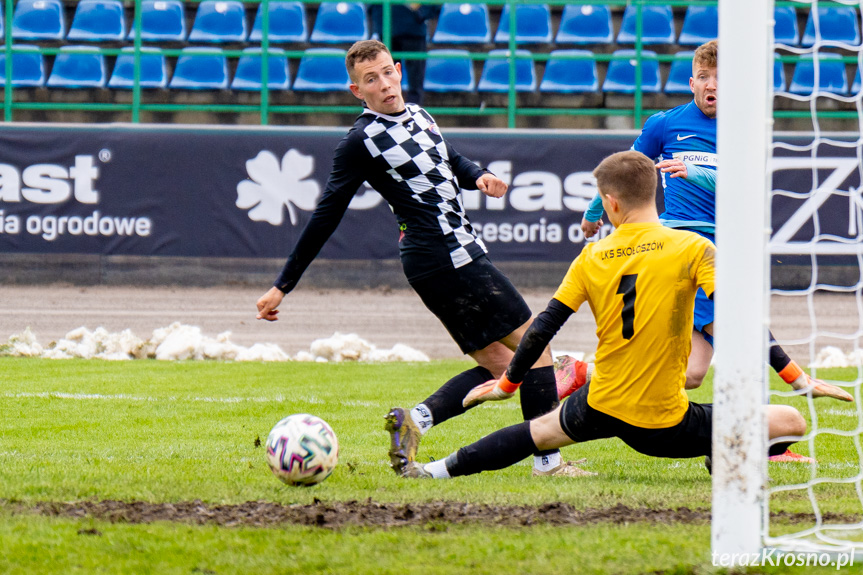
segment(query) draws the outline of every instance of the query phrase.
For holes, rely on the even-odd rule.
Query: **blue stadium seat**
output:
[[[550,11],[548,5],[534,4],[517,4],[515,12],[516,24],[516,30],[515,39],[517,43],[550,43],[552,39],[552,32]],[[509,43],[509,36],[510,10],[508,5],[504,5],[499,22],[499,26],[494,39],[495,43]]]
[[[776,43],[792,46],[797,46],[799,43],[799,30],[797,20],[797,16],[795,8],[790,6],[777,6],[774,10],[774,18],[775,22],[774,31],[774,38]]]
[[[269,25],[269,41],[274,43],[307,42],[309,34],[306,17],[305,4],[295,1],[270,1],[268,13]],[[260,42],[262,38],[263,4],[261,4],[257,11],[249,40],[253,42]]]
[[[694,51],[682,51],[675,54],[675,58],[671,63],[667,80],[664,89],[665,94],[692,94],[688,80],[692,77],[692,63]]]
[[[139,77],[139,84],[141,88],[165,88],[168,84],[168,76],[165,56],[158,48],[148,47],[142,47],[140,56]],[[125,47],[117,57],[111,77],[108,83],[108,87],[116,89],[132,89],[134,85],[135,63],[134,47]]]
[[[186,27],[184,3],[180,0],[141,0],[141,39],[145,41],[158,42],[181,42],[186,40]],[[128,39],[133,41],[135,32],[133,24],[129,29]]]
[[[786,78],[783,64],[779,59],[777,54],[774,61],[773,86],[774,92],[784,92],[786,88]]]
[[[856,8],[845,6],[818,6],[817,13],[819,23],[820,37],[823,44],[835,45],[840,44],[859,45],[861,40],[858,14]],[[816,37],[815,20],[816,11],[812,10],[809,14],[802,41],[804,48],[814,45]]]
[[[697,46],[714,39],[718,38],[718,13],[717,6],[708,6],[690,5],[686,12],[678,42],[680,45]]]
[[[199,4],[188,40],[192,42],[204,42],[221,43],[244,42],[248,35],[244,4],[238,0],[204,0]]]
[[[475,80],[472,61],[467,50],[429,50],[424,81],[424,90],[432,92],[472,92],[475,87]],[[445,55],[458,56],[457,58],[441,58]]]
[[[675,40],[672,9],[668,6],[654,6],[644,5],[642,9],[643,26],[642,31],[642,44],[673,44]],[[634,44],[636,40],[637,7],[630,5],[625,8],[621,29],[617,37],[617,44]]]
[[[16,39],[39,40],[62,40],[65,35],[65,15],[63,5],[59,0],[19,0],[15,7],[12,26],[12,36]]]
[[[636,52],[632,50],[617,50],[612,55],[626,57],[622,59],[617,59],[610,61],[605,80],[602,87],[603,92],[611,92],[631,94],[636,91]],[[655,52],[644,50],[642,54],[642,81],[641,85],[643,93],[660,93],[661,85],[658,62]]]
[[[46,79],[46,72],[44,59],[37,45],[13,45],[11,86],[16,87],[40,87],[45,85]],[[0,86],[5,86],[5,76],[6,52],[0,52]]]
[[[122,41],[125,37],[125,17],[123,3],[119,0],[79,0],[67,36],[67,40],[102,41]]]
[[[170,89],[209,90],[228,89],[229,83],[227,61],[221,50],[212,48],[184,48],[177,60],[172,78],[169,84]]]
[[[854,80],[851,89],[851,94],[854,95],[858,94],[861,90],[861,74],[860,69],[861,68],[857,67]]]
[[[819,73],[818,91],[823,92],[842,95],[848,94],[848,84],[845,66],[839,54],[821,53],[818,58]],[[812,57],[803,57],[797,62],[788,91],[793,94],[804,95],[812,95],[815,79],[815,62]]]
[[[571,93],[597,92],[599,87],[596,61],[592,52],[585,50],[554,50],[549,55],[549,59],[546,64],[545,71],[540,87],[540,92]],[[561,56],[575,56],[577,55],[590,57],[586,59],[571,59],[561,58]]]
[[[368,19],[365,5],[358,2],[330,2],[320,4],[317,13],[316,20],[310,38],[310,42],[331,43],[349,43],[368,39],[370,36]]]
[[[509,92],[509,71],[510,67],[509,58],[495,58],[486,60],[478,85],[477,90],[485,92]],[[516,58],[515,71],[516,71],[515,88],[517,92],[531,92],[536,90],[537,82],[534,64],[529,51],[525,50],[516,50],[516,56],[525,56],[529,58]],[[510,51],[504,49],[500,50],[491,50],[488,56],[503,55],[508,55]]]
[[[239,60],[234,78],[230,87],[235,90],[252,91],[260,91],[262,87],[262,50],[258,48],[246,48]],[[276,48],[269,48],[268,63],[267,71],[268,75],[267,85],[270,90],[290,90],[290,78],[287,66],[287,59],[283,50]]]
[[[60,48],[60,52],[55,57],[52,71],[47,81],[47,87],[70,88],[104,88],[107,81],[107,71],[104,56],[93,46],[65,46]]]
[[[490,21],[488,7],[484,4],[461,4],[449,3],[442,6],[432,40],[433,43],[472,44],[490,43],[491,39]]]
[[[293,86],[294,91],[310,91],[314,92],[331,91],[346,91],[351,83],[344,62],[346,50],[327,48],[313,48],[306,50],[300,61],[297,74]]]
[[[554,41],[558,44],[568,43],[573,44],[579,44],[610,43],[614,41],[611,14],[607,5],[566,5],[563,11],[557,35]]]

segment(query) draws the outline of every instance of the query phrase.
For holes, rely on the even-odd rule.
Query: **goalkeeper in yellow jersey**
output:
[[[694,298],[699,287],[711,298],[714,291],[714,244],[695,233],[663,227],[655,207],[656,172],[653,162],[638,151],[625,151],[606,158],[594,171],[605,211],[617,230],[612,235],[585,247],[570,268],[545,311],[539,315],[525,334],[505,374],[472,390],[464,400],[465,406],[511,397],[530,368],[569,316],[586,301],[596,317],[598,342],[593,378],[556,409],[538,418],[497,431],[439,461],[421,465],[413,461],[404,471],[404,476],[445,478],[504,468],[519,461],[540,449],[553,449],[580,442],[617,436],[640,453],[658,457],[685,458],[711,455],[712,405],[690,402],[685,391],[686,371],[691,345]],[[806,422],[797,410],[789,406],[766,405],[770,438],[785,438],[787,446],[805,433]]]
[[[690,86],[695,98],[687,104],[654,114],[647,120],[641,133],[631,148],[659,161],[657,166],[663,175],[662,179],[665,211],[660,215],[660,222],[669,227],[693,231],[715,242],[717,151],[716,147],[718,91],[718,42],[713,40],[698,47],[694,53]],[[701,385],[708,371],[713,355],[714,304],[702,292],[696,296],[693,332],[693,345],[688,367],[687,388],[694,389]],[[770,339],[769,364],[781,379],[799,391],[811,392],[813,397],[829,397],[850,402],[854,398],[844,390],[808,375],[787,354],[775,339],[772,333],[768,333]],[[561,398],[588,379],[589,365],[564,357],[557,360],[564,366],[571,366],[572,376],[564,370],[556,371]],[[600,198],[597,194],[584,216],[582,227],[586,239],[594,236],[602,225]],[[775,455],[770,460],[804,462],[808,459],[789,452]]]

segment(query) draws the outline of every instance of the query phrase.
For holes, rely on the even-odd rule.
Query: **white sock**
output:
[[[434,479],[449,479],[451,476],[446,468],[445,459],[441,459],[423,465],[423,469],[428,472],[431,473]]]
[[[432,416],[430,410],[423,404],[419,404],[410,411],[411,416],[423,436],[433,425]]]
[[[562,459],[559,451],[545,455],[534,455],[534,468],[544,472],[553,469],[561,464]]]

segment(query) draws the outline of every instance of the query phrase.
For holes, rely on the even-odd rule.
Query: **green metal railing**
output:
[[[519,118],[539,116],[589,116],[594,117],[619,116],[632,118],[634,126],[639,126],[647,116],[657,111],[645,108],[641,83],[644,46],[642,40],[643,30],[642,11],[644,7],[654,5],[685,7],[692,4],[717,5],[716,1],[694,0],[454,0],[460,3],[482,3],[494,7],[509,6],[509,29],[508,56],[491,55],[484,51],[470,51],[469,58],[484,61],[491,58],[507,58],[509,62],[509,85],[505,106],[463,106],[429,107],[430,112],[437,116],[506,116],[507,127],[514,128]],[[553,6],[603,4],[621,9],[629,5],[635,6],[637,13],[635,56],[636,89],[632,97],[632,107],[617,108],[535,107],[519,106],[519,94],[516,90],[516,61],[526,57],[535,62],[546,62],[550,53],[538,52],[526,56],[516,55],[516,6],[520,4],[544,4]],[[279,0],[241,0],[249,4],[262,4],[262,39],[260,44],[262,63],[262,85],[259,102],[248,104],[235,103],[223,104],[165,103],[143,102],[140,82],[141,37],[141,0],[134,0],[133,39],[135,70],[130,102],[37,102],[16,100],[10,80],[12,72],[12,57],[6,57],[4,95],[4,121],[13,121],[17,110],[55,110],[102,111],[128,113],[130,122],[139,123],[142,112],[165,112],[198,111],[216,113],[255,114],[261,125],[269,124],[274,114],[356,113],[359,107],[342,105],[273,105],[273,95],[268,86],[270,44],[269,35],[269,4]],[[382,40],[387,44],[392,30],[391,6],[411,0],[366,0],[366,4],[379,4],[383,5]],[[5,0],[5,54],[13,54],[12,29],[14,0]],[[423,52],[393,52],[395,60],[425,59],[428,55]],[[856,111],[824,110],[824,117],[839,118],[857,118]],[[776,112],[776,117],[791,118],[809,117],[810,111],[781,110]],[[606,63],[623,57],[610,54],[597,53],[592,56],[597,62]],[[214,49],[212,53],[220,53],[229,58],[240,58],[242,50]],[[94,45],[93,49],[107,56],[117,56],[121,50]],[[283,50],[287,59],[298,60],[305,54],[305,50]],[[176,57],[182,53],[181,48],[159,48],[166,57]],[[809,7],[807,2],[777,1],[777,6]],[[56,55],[60,48],[43,46],[38,49],[45,55]],[[655,57],[660,63],[675,60],[675,54],[660,54]],[[447,0],[418,0],[424,4],[443,4]],[[782,56],[782,62],[795,62],[800,56]],[[307,3],[337,2],[342,0],[300,0]],[[858,58],[850,56],[842,60],[855,63]],[[202,0],[185,0],[190,5]],[[580,56],[568,56],[576,60]]]

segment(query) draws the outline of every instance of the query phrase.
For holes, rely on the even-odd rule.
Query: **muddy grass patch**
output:
[[[619,524],[633,522],[684,523],[709,521],[709,512],[700,510],[632,508],[622,505],[601,509],[576,509],[566,503],[551,503],[538,506],[505,506],[451,502],[396,504],[367,501],[330,502],[320,501],[303,505],[289,505],[260,501],[231,505],[214,505],[201,502],[157,503],[106,500],[102,501],[60,502],[42,502],[31,505],[7,503],[2,506],[14,514],[33,513],[47,516],[92,518],[111,522],[136,523],[167,521],[230,526],[276,526],[284,524],[295,524],[331,528],[350,526],[390,527],[411,525],[480,523],[485,525],[526,526],[537,524],[566,525],[583,525],[603,522]]]
[[[75,518],[89,518],[116,523],[147,523],[162,521],[229,526],[270,527],[291,524],[335,529],[350,526],[373,527],[426,526],[478,523],[488,526],[518,527],[536,525],[576,526],[602,523],[621,524],[646,522],[665,524],[683,524],[706,523],[710,521],[710,510],[682,508],[673,509],[656,509],[616,505],[612,507],[577,509],[566,503],[549,503],[537,506],[508,506],[446,502],[399,504],[364,501],[333,502],[317,501],[311,504],[285,505],[271,502],[257,501],[231,505],[214,505],[198,501],[171,503],[128,502],[112,500],[101,501],[61,502],[41,502],[30,505],[6,501],[0,507],[13,514],[32,513],[45,516]],[[780,512],[772,514],[776,520],[794,524],[814,521],[813,514]],[[853,518],[831,513],[824,521],[850,522]]]

